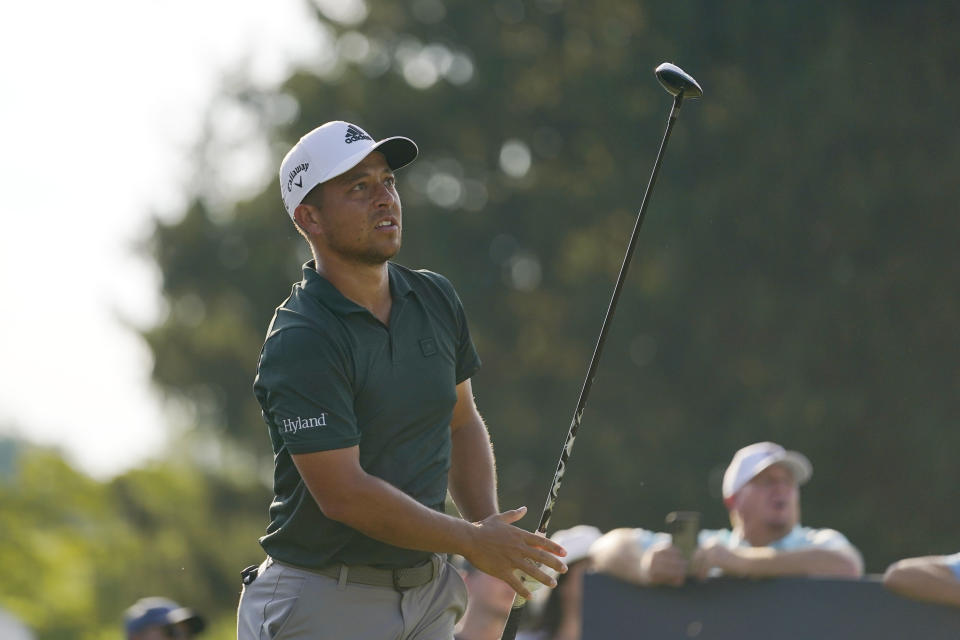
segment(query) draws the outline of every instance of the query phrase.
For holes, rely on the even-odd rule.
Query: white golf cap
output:
[[[561,559],[569,566],[588,557],[591,545],[602,536],[602,532],[595,526],[581,524],[568,529],[558,530],[549,538],[564,547],[568,554]],[[545,565],[541,569],[552,576],[556,577],[556,571]]]
[[[781,446],[772,442],[758,442],[745,447],[736,452],[723,477],[722,489],[723,499],[728,499],[735,495],[743,486],[764,470],[774,464],[781,464],[789,468],[797,483],[803,485],[812,475],[812,466],[808,458],[799,452],[786,450]]]
[[[358,164],[374,150],[383,153],[390,168],[396,170],[410,163],[417,157],[418,149],[413,141],[405,137],[395,136],[376,141],[360,127],[343,121],[331,121],[320,126],[303,136],[285,156],[280,166],[279,177],[283,202],[288,214],[293,219],[295,209],[315,186],[343,174]]]
[[[581,524],[570,528],[557,531],[549,538],[565,548],[568,554],[562,559],[568,567],[579,561],[589,558],[591,545],[602,537],[602,532],[595,526]],[[539,588],[533,591],[532,598],[529,602],[532,612],[537,616],[542,610],[554,589]],[[558,574],[553,568],[541,564],[541,571],[552,577],[557,578]]]

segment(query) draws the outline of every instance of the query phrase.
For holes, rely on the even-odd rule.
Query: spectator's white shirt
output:
[[[951,569],[958,581],[960,581],[960,553],[956,553],[956,554],[946,557],[946,563],[947,567]]]
[[[853,546],[844,535],[834,529],[817,529],[797,525],[787,535],[767,546],[780,551],[790,551],[815,548],[832,550],[853,549]],[[738,533],[725,528],[720,530],[701,530],[698,535],[698,545],[702,547],[712,543],[718,543],[731,549],[752,546]],[[655,532],[644,529],[634,529],[635,540],[639,547],[644,550],[654,544],[673,541],[671,535],[663,532]],[[957,561],[960,566],[960,553]]]

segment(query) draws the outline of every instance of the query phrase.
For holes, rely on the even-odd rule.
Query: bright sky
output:
[[[50,0],[43,2],[5,2],[0,9],[0,71],[4,94],[0,107],[0,298],[4,361],[0,371],[0,436],[14,434],[60,448],[82,469],[103,478],[136,465],[162,448],[167,432],[160,402],[149,382],[151,360],[147,349],[123,321],[146,326],[161,313],[156,270],[131,248],[146,233],[152,213],[170,214],[178,211],[189,167],[183,156],[197,138],[204,109],[219,87],[223,73],[245,64],[260,84],[277,84],[287,73],[290,63],[316,56],[322,37],[314,25],[308,0]]]

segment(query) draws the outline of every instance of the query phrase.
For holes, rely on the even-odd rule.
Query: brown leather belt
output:
[[[329,577],[342,582],[393,588],[399,591],[421,586],[430,582],[435,578],[439,571],[440,558],[435,554],[432,559],[414,567],[391,569],[383,569],[362,565],[347,565],[343,564],[320,568],[308,568],[273,560],[279,564]]]

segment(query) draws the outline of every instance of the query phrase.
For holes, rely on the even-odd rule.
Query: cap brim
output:
[[[187,625],[193,633],[201,633],[206,627],[206,622],[202,617],[191,609],[184,607],[170,612],[167,617],[168,622],[172,624],[177,624],[182,623]]]
[[[780,464],[790,469],[793,476],[798,485],[802,485],[806,483],[812,475],[812,465],[807,457],[800,453],[795,451],[787,451],[783,454],[778,456],[772,456],[768,462],[758,469],[754,477],[765,469],[776,464]]]
[[[382,139],[372,148],[371,152],[375,151],[379,151],[384,154],[386,160],[391,169],[395,171],[411,163],[418,156],[418,148],[414,142],[409,138],[398,136]]]
[[[362,162],[367,156],[376,151],[383,153],[390,169],[395,171],[412,162],[418,156],[418,148],[412,140],[404,137],[391,137],[377,142],[373,147],[358,152],[342,161],[316,184],[321,184],[344,174]],[[310,191],[305,188],[305,192]]]

